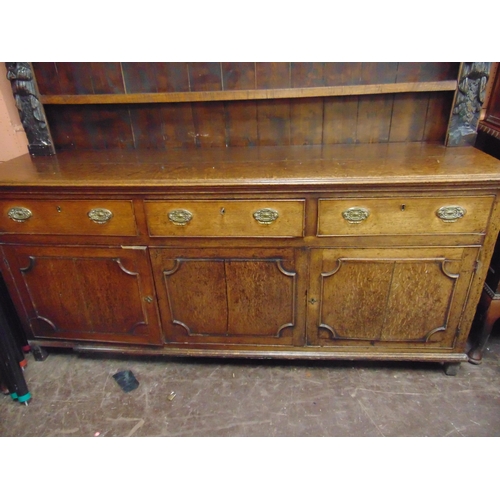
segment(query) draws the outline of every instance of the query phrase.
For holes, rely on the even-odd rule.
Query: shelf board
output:
[[[113,104],[167,103],[197,102],[242,100],[257,100],[295,98],[328,97],[417,92],[456,91],[457,83],[454,79],[445,81],[417,82],[359,85],[271,89],[232,90],[184,92],[152,93],[118,94],[93,94],[71,95],[41,95],[42,104],[59,105]]]

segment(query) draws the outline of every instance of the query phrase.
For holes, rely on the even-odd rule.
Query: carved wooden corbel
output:
[[[462,62],[458,83],[458,88],[456,93],[449,125],[446,144],[448,146],[457,146],[474,145],[476,138],[481,109],[486,97],[486,88],[492,64],[491,62]]]
[[[6,62],[7,73],[7,77],[11,82],[12,89],[22,124],[26,133],[28,140],[28,150],[33,156],[55,155],[55,149],[47,122],[43,106],[40,101],[38,89],[31,64],[26,62]]]

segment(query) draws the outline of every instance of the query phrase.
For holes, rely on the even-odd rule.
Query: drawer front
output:
[[[304,230],[304,200],[211,200],[209,201],[145,201],[145,209],[150,236],[155,237],[288,237],[302,237]]]
[[[319,203],[318,228],[317,232],[318,236],[348,235],[440,234],[465,233],[485,233],[494,200],[494,196],[472,197],[461,196],[456,198],[450,197],[418,197],[346,199],[321,199]]]
[[[89,235],[124,236],[132,236],[137,234],[137,231],[132,201],[84,200],[32,200],[21,199],[0,201],[0,233],[35,234]]]

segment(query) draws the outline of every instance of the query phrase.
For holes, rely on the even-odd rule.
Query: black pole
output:
[[[28,404],[28,402],[31,398],[19,360],[20,356],[19,347],[16,343],[2,304],[0,304],[0,362],[2,375],[12,398],[22,403]]]

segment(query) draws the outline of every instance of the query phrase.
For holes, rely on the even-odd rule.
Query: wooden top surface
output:
[[[0,164],[0,189],[4,191],[43,188],[74,188],[83,189],[87,187],[118,188],[124,187],[149,189],[162,188],[206,188],[221,189],[225,187],[256,188],[314,188],[340,186],[353,186],[451,184],[465,185],[491,183],[500,185],[500,161],[472,147],[449,148],[439,145],[412,143],[408,144],[373,144],[297,147],[270,147],[149,151],[145,150],[67,151],[52,157],[33,157],[26,155]]]

